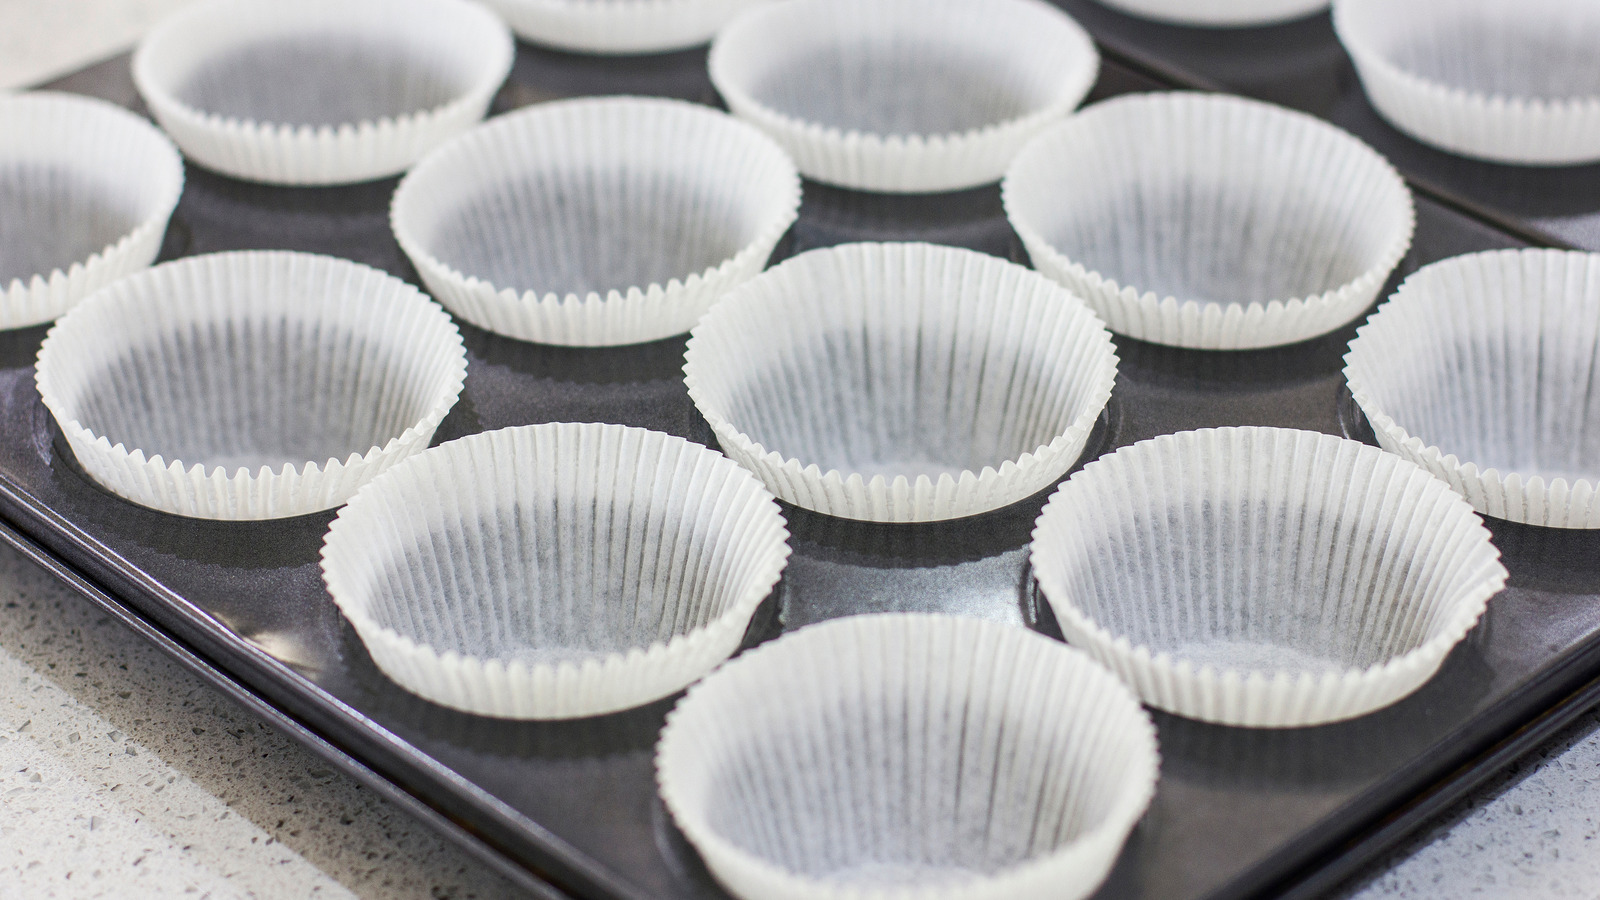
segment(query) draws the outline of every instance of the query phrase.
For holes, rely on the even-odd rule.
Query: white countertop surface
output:
[[[16,552],[4,547],[0,552],[0,897],[264,897],[482,898],[514,896],[513,889],[483,866],[236,705]]]
[[[0,548],[0,897],[249,897],[478,898],[514,896],[514,889],[475,860],[234,704],[9,548]],[[1592,713],[1445,816],[1403,850],[1343,891],[1349,898],[1600,898],[1600,717]],[[0,88],[36,83],[124,49],[152,22],[188,0],[0,0]]]

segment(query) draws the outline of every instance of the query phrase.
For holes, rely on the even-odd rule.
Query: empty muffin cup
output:
[[[164,264],[113,283],[75,307],[55,325],[40,348],[36,376],[37,387],[82,469],[104,488],[135,503],[169,513],[209,519],[268,519],[306,514],[340,505],[371,477],[428,444],[438,424],[458,399],[466,373],[466,354],[457,328],[444,311],[415,288],[385,273],[348,261],[302,253],[253,251],[199,256]]]
[[[1499,518],[1545,527],[1600,529],[1600,258],[1600,254],[1542,250],[1508,250],[1462,256],[1430,265],[1413,274],[1359,332],[1346,357],[1345,375],[1354,398],[1371,423],[1381,446],[1419,465],[1450,484],[1481,512]]]
[[[133,55],[133,80],[154,116],[190,159],[217,172],[247,180],[292,185],[344,184],[390,176],[405,170],[431,148],[480,120],[510,69],[515,45],[508,29],[493,13],[472,0],[203,0],[170,16],[146,36]]]
[[[895,897],[904,900],[1078,900],[1098,889],[1154,794],[1159,763],[1154,725],[1128,688],[1084,654],[1021,628],[943,615],[882,614],[847,618],[812,626],[746,653],[692,688],[669,716],[656,753],[657,779],[665,806],[721,884],[738,897],[765,900]]]
[[[974,515],[1021,501],[1060,479],[1079,457],[1115,382],[1117,361],[1110,335],[1092,312],[1066,290],[1024,267],[971,251],[925,244],[853,244],[806,252],[753,279],[715,307],[692,332],[684,365],[689,393],[725,452],[753,471],[781,500],[828,515],[881,522],[933,521]]]
[[[685,49],[707,43],[723,25],[747,8],[765,0],[488,0],[519,36],[531,42],[569,51],[598,54],[643,54]]]
[[[1415,223],[1413,202],[1402,178],[1383,157],[1344,131],[1307,115],[1256,101],[1198,93],[1156,93],[1121,97],[1095,105],[1044,133],[1019,154],[1002,185],[1005,210],[1037,269],[1082,296],[1116,333],[1156,343],[1202,349],[1250,349],[1296,343],[1333,331],[1364,313],[1409,248]]]
[[[439,704],[486,716],[539,720],[591,716],[637,706],[670,694],[702,676],[736,650],[757,607],[775,586],[789,554],[785,524],[771,495],[748,473],[720,454],[677,437],[637,428],[596,424],[544,424],[480,433],[426,451],[371,482],[342,510],[329,531],[321,557],[326,586],[381,670],[404,688]]]
[[[1127,446],[1090,464],[1066,482],[1046,506],[1033,535],[1032,562],[1037,582],[1068,640],[1114,670],[1150,705],[1190,718],[1251,728],[1307,726],[1355,717],[1396,702],[1424,684],[1483,614],[1487,600],[1505,585],[1507,574],[1480,518],[1448,486],[1408,461],[1367,445],[1320,433],[1274,428],[1226,428],[1178,433]]]
[[[497,118],[432,153],[403,180],[394,197],[390,219],[395,235],[432,292],[455,314],[481,328],[523,340],[581,346],[633,344],[684,333],[728,290],[759,272],[798,213],[801,183],[792,163],[776,144],[753,128],[713,109],[678,101],[635,98],[599,98],[546,103]]]
[[[64,93],[36,92],[0,96],[0,329],[19,328],[51,321],[98,288],[149,265],[159,252],[168,222],[182,192],[184,176],[180,155],[170,141],[147,121],[106,101]]]
[[[794,157],[803,175],[832,185],[882,192],[950,191],[995,182],[1027,139],[1076,108],[1096,81],[1100,61],[1089,35],[1061,10],[1041,0],[782,0],[752,8],[725,27],[713,42],[709,63],[710,77],[731,111],[772,135]]]
[[[1336,0],[1333,18],[1338,37],[1352,58],[1368,98],[1380,114],[1403,133],[1450,153],[1501,163],[1546,166],[1600,162],[1600,68],[1594,64],[1594,48],[1600,44],[1600,4],[1562,0],[1528,0],[1511,4],[1500,0],[1421,0],[1402,4],[1381,0]]]
[[[1328,8],[1330,0],[1098,0],[1105,5],[1131,15],[1177,25],[1217,27],[1250,27],[1277,24],[1307,17]]]

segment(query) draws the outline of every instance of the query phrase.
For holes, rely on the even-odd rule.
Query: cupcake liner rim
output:
[[[683,642],[685,646],[709,642],[727,629],[727,618],[739,618],[738,626],[742,630],[748,626],[749,615],[737,616],[740,611],[752,614],[776,585],[792,553],[788,541],[791,535],[774,498],[767,501],[779,518],[778,535],[783,542],[781,550],[767,565],[757,578],[768,587],[761,593],[747,598],[715,620],[689,633],[676,636],[667,641],[656,641],[648,647],[633,647],[623,651],[611,651],[581,660],[562,660],[555,663],[530,665],[529,668],[600,670],[660,658],[668,652],[668,645]],[[443,661],[458,660],[479,662],[488,667],[510,668],[514,663],[463,654],[453,650],[441,652],[376,621],[362,609],[354,609],[341,605],[340,610],[362,634],[379,634],[404,651]],[[325,540],[319,551],[319,567],[325,578],[336,579],[329,565],[330,546]],[[380,487],[403,475],[398,465],[376,476],[368,484]],[[330,525],[329,535],[352,527],[342,511]],[[356,513],[365,507],[365,502],[359,493],[344,507]],[[539,423],[555,427],[587,427],[596,423],[570,422]],[[444,442],[431,449],[436,450],[470,439],[474,434]],[[420,455],[405,461],[420,459]],[[602,426],[620,428],[631,426]]]
[[[1509,578],[1497,547],[1489,543],[1497,567],[1485,581],[1480,581],[1453,610],[1446,623],[1426,641],[1397,656],[1371,666],[1320,672],[1240,669],[1193,663],[1165,650],[1152,652],[1149,647],[1134,644],[1126,635],[1116,635],[1078,610],[1070,601],[1050,604],[1057,617],[1066,619],[1067,629],[1092,636],[1094,641],[1161,673],[1188,678],[1209,678],[1230,684],[1269,683],[1367,686],[1392,680],[1402,675],[1418,675],[1433,670],[1441,659],[1477,624],[1486,609],[1488,600],[1503,590]],[[1187,435],[1196,437],[1231,430],[1267,430],[1258,428],[1236,427],[1208,428],[1147,439],[1089,463],[1068,481],[1093,476],[1093,472],[1112,464],[1112,457],[1139,445],[1173,441]],[[1066,509],[1068,484],[1063,484],[1045,505],[1032,534],[1033,547],[1040,546],[1045,517],[1058,507]],[[1476,521],[1473,531],[1487,540],[1492,536],[1475,511],[1469,512]],[[1427,475],[1426,470],[1403,459],[1398,462]],[[1030,551],[1030,558],[1038,553],[1037,549]]]
[[[710,15],[700,8],[707,5],[706,0],[608,0],[604,4],[570,0],[489,0],[520,36],[533,43],[565,50],[608,55],[669,52],[705,45],[726,21],[722,15]],[[583,19],[583,26],[556,33],[549,18]],[[739,0],[724,0],[723,5],[740,5]],[[745,0],[745,5],[760,0]],[[665,26],[670,33],[661,34]]]
[[[1374,396],[1372,388],[1360,374],[1358,346],[1363,337],[1378,333],[1383,321],[1376,315],[1361,326],[1345,355],[1343,375],[1354,400],[1386,449],[1413,461],[1451,485],[1459,494],[1475,493],[1469,489],[1475,482],[1488,487],[1493,495],[1519,507],[1530,501],[1530,495],[1550,494],[1589,496],[1600,494],[1600,478],[1547,478],[1538,474],[1527,476],[1514,470],[1502,471],[1498,466],[1482,466],[1411,433],[1383,408]],[[1531,253],[1591,257],[1597,255],[1583,251],[1544,250],[1516,248],[1475,253],[1447,259],[1418,270],[1403,281],[1385,305],[1407,294],[1408,288],[1420,285],[1434,267],[1472,258],[1516,259]],[[1507,515],[1497,517],[1542,527],[1579,530],[1590,530],[1600,523],[1589,524],[1589,518],[1574,518],[1571,512],[1554,511],[1536,522],[1507,509]],[[1466,497],[1483,515],[1497,515],[1482,508],[1477,496]]]
[[[1066,18],[1086,42],[1088,50],[1084,61],[1049,106],[1010,119],[960,131],[935,134],[885,134],[822,124],[799,118],[773,108],[759,101],[735,79],[729,79],[725,72],[726,44],[720,52],[721,32],[713,44],[707,63],[715,89],[727,100],[728,107],[758,111],[761,119],[780,124],[784,129],[804,132],[808,138],[822,142],[863,145],[869,148],[935,150],[976,142],[1003,132],[1032,130],[1041,122],[1057,118],[1075,109],[1092,87],[1098,73],[1099,55],[1087,33],[1076,20]],[[1065,16],[1059,8],[1036,0],[1009,0],[1009,2],[1030,3]]]
[[[776,587],[791,555],[790,533],[776,501],[752,475],[724,457],[720,461],[760,491],[745,502],[746,510],[770,517],[770,544],[757,569],[744,573],[753,586],[714,618],[693,630],[624,650],[599,651],[579,659],[563,659],[552,662],[506,660],[438,649],[380,623],[368,612],[360,590],[354,590],[348,580],[352,551],[342,545],[347,533],[359,534],[357,518],[395,481],[405,477],[410,469],[440,464],[441,457],[469,441],[489,441],[490,431],[450,440],[399,463],[370,480],[333,519],[319,551],[318,566],[327,590],[342,614],[351,623],[375,660],[404,660],[405,668],[422,668],[437,676],[465,665],[479,669],[485,676],[510,675],[521,681],[551,683],[556,691],[592,695],[605,686],[614,687],[630,674],[662,667],[668,660],[691,660],[716,651],[719,646],[736,646],[747,630],[754,613]],[[564,709],[574,700],[570,695],[559,699],[564,712],[554,713],[547,697],[541,715],[485,704],[462,707],[405,685],[434,703],[443,703],[474,714],[500,718],[535,719],[569,718],[604,714],[632,707],[603,702],[602,708]],[[587,430],[613,432],[637,431],[659,440],[689,444],[692,452],[715,453],[682,438],[628,426],[595,423],[553,422],[502,429]],[[595,702],[591,696],[578,705]]]
[[[889,478],[880,472],[867,479],[858,472],[847,473],[835,468],[824,470],[818,463],[807,463],[766,447],[743,432],[718,410],[706,403],[699,378],[688,362],[700,340],[693,332],[686,347],[685,383],[690,396],[720,441],[735,449],[735,455],[764,460],[770,467],[794,477],[820,481],[825,489],[881,491],[898,494],[917,488],[971,488],[983,482],[1011,476],[1041,458],[1058,455],[1074,444],[1082,444],[1110,400],[1120,360],[1113,345],[1108,351],[1109,365],[1099,370],[1084,410],[1077,415],[1068,429],[1048,442],[995,465],[987,465],[978,471],[963,469],[957,476],[944,471],[936,481],[924,473],[912,479],[901,473]],[[920,242],[893,244],[915,252],[931,250],[942,251],[952,248]],[[834,245],[826,250],[841,251],[882,246],[873,242]],[[765,273],[778,278],[793,261],[792,257]],[[1082,310],[1103,329],[1105,324],[1085,304]],[[1067,295],[1082,305],[1080,298],[1063,288]]]
[[[453,7],[463,28],[479,28],[494,48],[481,48],[471,64],[473,78],[445,102],[429,108],[341,123],[313,124],[264,121],[198,109],[178,97],[166,74],[156,71],[163,44],[177,39],[172,36],[233,7],[249,8],[238,0],[210,0],[180,10],[161,22],[136,46],[131,65],[134,84],[156,120],[176,139],[188,159],[234,178],[272,184],[299,185],[347,184],[388,177],[405,170],[425,150],[481,118],[511,70],[516,46],[510,31],[499,18],[475,0],[426,0],[433,5]]]
[[[1349,8],[1355,4],[1348,0],[1333,0],[1332,13],[1335,29],[1346,51],[1358,58],[1362,69],[1370,67],[1415,92],[1427,94],[1437,102],[1496,108],[1521,106],[1529,110],[1563,115],[1572,114],[1600,114],[1600,95],[1578,95],[1566,97],[1540,97],[1498,92],[1478,91],[1452,85],[1417,74],[1391,61],[1382,53],[1362,41],[1360,29],[1351,25]]]
[[[142,448],[128,448],[120,441],[113,445],[107,436],[95,434],[75,417],[63,415],[51,367],[36,366],[35,380],[42,400],[62,428],[111,456],[128,460],[137,466],[152,465],[173,473],[191,476],[197,475],[211,481],[236,482],[263,474],[273,476],[308,475],[333,473],[375,460],[397,446],[417,441],[423,433],[434,430],[455,403],[435,404],[422,420],[411,424],[400,434],[363,452],[353,450],[347,457],[306,461],[300,464],[285,462],[277,471],[266,465],[253,471],[243,466],[231,470],[199,462],[188,465],[177,459],[167,461],[160,452],[146,456]],[[182,264],[187,260],[212,260],[211,265],[221,265],[233,260],[303,257],[351,266],[394,279],[434,309],[444,319],[440,324],[460,341],[459,329],[441,306],[414,287],[381,270],[337,257],[294,251],[246,250],[187,257],[164,265]],[[463,353],[452,370],[446,385],[452,397],[458,397],[465,381],[467,364]],[[40,356],[44,357],[63,327],[59,320],[49,331],[41,345]]]
[[[818,123],[778,110],[759,100],[727,71],[728,38],[745,18],[760,14],[764,9],[756,8],[727,24],[712,41],[707,66],[714,86],[736,116],[748,117],[765,131],[791,134],[794,139],[819,148],[842,148],[846,154],[874,157],[884,154],[923,153],[942,155],[1016,135],[1026,135],[1075,109],[1092,88],[1100,67],[1099,51],[1086,31],[1061,9],[1041,0],[1007,0],[1020,5],[1031,5],[1065,21],[1082,51],[1079,63],[1048,105],[1017,116],[973,128],[939,134],[887,134]],[[911,188],[876,184],[877,176],[868,178],[873,184],[855,183],[864,176],[858,173],[841,182],[831,176],[825,180],[859,189],[894,192],[951,190],[947,186]],[[953,177],[947,172],[937,174],[940,181]]]
[[[515,112],[497,117],[435,149],[415,165],[397,188],[389,207],[389,226],[405,253],[458,282],[466,290],[492,289],[499,299],[523,305],[554,304],[564,308],[586,304],[659,299],[670,291],[690,289],[749,263],[765,247],[774,246],[797,218],[802,194],[798,172],[782,214],[772,219],[732,256],[701,271],[644,286],[634,285],[608,289],[605,294],[592,290],[583,295],[496,287],[492,282],[460,271],[428,251],[414,233],[399,220],[402,203],[416,188],[414,179],[443,164],[444,155],[458,142],[476,135],[516,127]],[[541,112],[587,107],[620,106],[635,104],[678,108],[700,115],[731,117],[703,105],[675,99],[627,95],[611,95],[550,101],[525,110]],[[762,143],[787,160],[789,155],[771,138],[754,127],[738,123],[748,129],[748,136]]]
[[[490,58],[494,66],[484,66],[485,77],[461,95],[439,105],[394,116],[385,116],[353,122],[315,125],[271,122],[209,112],[196,108],[181,100],[150,71],[152,51],[148,42],[141,42],[135,51],[131,64],[133,76],[141,94],[152,101],[151,106],[161,104],[164,113],[181,117],[194,125],[223,131],[233,135],[250,137],[261,135],[282,138],[299,138],[352,135],[371,136],[457,115],[481,102],[484,94],[492,95],[509,74],[513,60],[514,44],[508,40],[501,51]],[[223,5],[215,2],[207,2],[180,12],[168,22],[175,25],[184,17],[200,18],[209,6]],[[442,0],[464,9],[473,8],[492,16],[477,3]]]
[[[1008,209],[1008,219],[1030,252],[1042,251],[1053,267],[1063,270],[1130,307],[1175,320],[1217,309],[1225,319],[1232,316],[1293,317],[1340,309],[1360,297],[1377,292],[1412,248],[1417,220],[1415,202],[1408,189],[1404,191],[1405,207],[1397,230],[1378,259],[1353,280],[1320,293],[1291,298],[1222,302],[1185,299],[1124,285],[1058,250],[1027,218],[1011,212],[1016,189],[1013,173],[1028,160],[1029,148],[1044,147],[1074,126],[1075,116],[1046,129],[1021,151],[1001,184],[1002,204]],[[1150,98],[1162,98],[1169,102],[1191,102],[1191,98],[1281,114],[1343,137],[1402,186],[1406,182],[1390,162],[1377,151],[1341,129],[1305,113],[1254,100],[1227,95],[1181,91],[1134,94],[1109,99],[1086,109],[1078,115],[1090,114],[1096,109],[1128,103],[1150,102]],[[1274,343],[1238,342],[1239,346],[1206,346],[1202,349],[1244,349],[1295,343],[1313,336],[1267,334],[1261,337]]]
[[[165,170],[157,176],[170,181],[166,195],[127,233],[83,259],[51,270],[13,278],[0,286],[0,329],[24,327],[50,321],[103,284],[143,267],[155,256],[183,190],[186,179],[181,153],[168,136],[149,121],[121,107],[99,99],[60,91],[0,91],[0,116],[7,105],[65,104],[83,115],[104,115],[139,132],[141,140],[151,140],[151,147],[159,147]]]
[[[1151,777],[1141,779],[1135,790],[1122,792],[1094,828],[1050,854],[1026,859],[983,876],[986,881],[1026,878],[1029,873],[1047,870],[1060,864],[1063,856],[1091,855],[1102,844],[1116,842],[1104,852],[1114,854],[1147,811],[1157,791],[1161,764],[1158,729],[1133,690],[1113,672],[1077,648],[1064,645],[1106,690],[1122,692],[1141,712],[1130,725],[1139,732],[1140,770],[1147,770]],[[679,809],[688,807],[667,775],[668,736],[681,726],[687,701],[710,680],[746,665],[764,650],[781,645],[782,638],[725,661],[709,673],[669,710],[652,758],[657,792],[663,798],[672,819],[681,825]],[[782,880],[797,884],[818,897],[855,896],[877,897],[879,892],[852,891],[816,877],[797,874],[744,849],[709,827],[695,827],[694,844],[707,843],[721,857],[737,860],[740,867],[761,873],[768,882]],[[902,612],[898,613],[869,613],[815,623],[783,637],[792,638],[820,628],[839,627],[847,622],[858,628],[870,628],[899,621],[968,626],[985,631],[1007,628],[989,621],[935,613]],[[1056,641],[1027,629],[1015,629],[1026,640]],[[931,895],[943,896],[936,889]],[[911,896],[923,896],[920,890]]]

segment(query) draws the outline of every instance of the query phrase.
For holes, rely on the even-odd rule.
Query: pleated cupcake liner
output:
[[[1511,4],[1490,0],[1430,0],[1399,5],[1380,0],[1336,0],[1333,17],[1337,35],[1352,59],[1368,98],[1386,120],[1415,139],[1453,154],[1500,163],[1533,166],[1564,166],[1600,161],[1600,84],[1593,76],[1593,48],[1600,39],[1600,8],[1591,3],[1543,0]],[[1480,32],[1476,39],[1460,40],[1473,28]],[[1563,43],[1567,52],[1554,52]]]
[[[138,504],[173,514],[210,519],[264,519],[302,515],[340,505],[374,475],[428,445],[439,423],[454,405],[465,381],[466,355],[459,331],[443,310],[413,287],[385,273],[353,262],[303,253],[254,251],[197,256],[161,265],[114,283],[73,308],[50,332],[39,351],[37,387],[83,470],[106,490]]]
[[[1330,0],[1098,0],[1105,5],[1131,15],[1178,25],[1221,27],[1243,27],[1271,25],[1305,18],[1328,8]]]
[[[380,669],[407,690],[443,705],[479,715],[525,719],[555,719],[598,715],[649,703],[696,680],[737,650],[756,608],[775,586],[789,555],[786,527],[773,498],[751,475],[720,454],[680,438],[638,428],[595,424],[547,424],[504,429],[456,440],[418,455],[371,482],[339,513],[321,552],[324,578],[332,598],[355,628]]]
[[[1055,284],[1020,266],[972,251],[925,244],[852,244],[803,253],[748,282],[711,310],[691,334],[684,367],[689,394],[728,455],[752,470],[781,500],[841,518],[886,522],[922,522],[970,516],[1018,502],[1054,483],[1076,462],[1112,391],[1118,362],[1108,331],[1083,303]]]
[[[640,54],[680,50],[706,44],[721,27],[741,12],[766,0],[487,0],[519,36],[531,42],[568,51],[598,54]]]
[[[433,152],[402,181],[391,204],[391,228],[431,291],[455,314],[481,328],[523,340],[571,346],[608,346],[646,342],[684,333],[726,292],[760,272],[797,215],[802,187],[794,165],[777,145],[759,131],[715,110],[679,101],[625,97],[550,102],[497,118]]]
[[[1159,764],[1154,725],[1124,684],[1079,652],[1024,629],[943,615],[882,614],[847,618],[812,626],[748,652],[695,685],[669,716],[656,756],[658,786],[666,807],[721,884],[738,897],[765,900],[876,898],[967,900],[1077,900],[1098,888],[1154,794]]]
[[[429,150],[480,121],[511,68],[515,43],[504,23],[474,0],[206,0],[170,16],[146,36],[135,52],[132,67],[134,82],[154,116],[192,161],[224,174],[247,180],[288,185],[330,185],[365,181],[400,174]],[[286,73],[270,71],[270,64],[301,65],[280,53],[266,56],[256,51],[274,41],[301,41],[308,52],[335,59],[379,47],[408,62],[407,73],[379,84],[341,85],[341,104],[358,88],[395,91],[395,95],[373,99],[371,113],[336,122],[273,121],[272,109],[261,105],[273,92],[267,85],[286,80]],[[249,84],[226,86],[234,105],[249,113],[203,108],[193,95],[219,77],[207,69],[242,57],[263,71],[228,73],[234,79],[250,78]],[[390,108],[413,104],[419,107],[395,114]]]
[[[10,209],[17,228],[30,230],[33,240],[51,240],[53,250],[68,249],[66,236],[49,233],[66,207],[76,207],[61,225],[67,233],[90,233],[99,228],[108,209],[125,216],[130,227],[99,247],[86,248],[80,257],[40,266],[33,273],[12,272],[0,285],[0,329],[15,329],[52,321],[102,286],[149,265],[157,255],[184,185],[182,160],[173,144],[146,120],[103,100],[57,92],[0,94],[0,186],[10,184],[13,197],[28,198],[30,209]],[[38,201],[47,208],[30,208]]]
[[[1094,105],[1041,135],[1018,155],[1002,186],[1005,210],[1037,269],[1086,299],[1114,332],[1154,343],[1213,350],[1251,349],[1296,343],[1336,330],[1365,312],[1410,247],[1415,225],[1414,204],[1402,178],[1383,157],[1346,132],[1304,114],[1242,98],[1185,92],[1130,95]]]
[[[1417,464],[1447,482],[1483,514],[1538,526],[1574,529],[1600,529],[1600,385],[1600,254],[1544,250],[1509,250],[1461,256],[1431,265],[1412,275],[1360,331],[1346,358],[1345,376],[1355,399],[1371,423],[1381,446]]]
[[[1236,726],[1271,728],[1307,726],[1357,717],[1398,701],[1426,682],[1484,613],[1488,599],[1503,588],[1508,576],[1481,520],[1448,486],[1413,464],[1379,449],[1325,434],[1273,428],[1224,428],[1181,433],[1140,442],[1097,460],[1069,479],[1046,506],[1033,536],[1032,563],[1037,581],[1066,638],[1120,675],[1148,704],[1187,717]]]
[[[1042,0],[782,0],[753,7],[726,26],[713,42],[709,60],[710,77],[731,111],[767,132],[790,153],[806,177],[842,187],[893,193],[952,191],[994,182],[1025,143],[1047,125],[1067,115],[1086,96],[1097,78],[1100,59],[1088,34],[1066,14]]]

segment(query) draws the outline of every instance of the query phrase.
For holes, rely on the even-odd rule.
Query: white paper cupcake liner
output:
[[[1070,293],[1023,267],[975,252],[926,244],[853,244],[818,250],[796,256],[738,289],[700,321],[688,344],[685,371],[689,394],[730,456],[753,471],[783,501],[831,516],[883,522],[933,521],[974,515],[1021,501],[1058,480],[1077,460],[1115,382],[1117,359],[1109,334],[1099,320]]]
[[[886,192],[929,192],[962,189],[996,181],[1025,141],[1078,106],[1096,80],[1100,59],[1088,34],[1062,11],[1041,0],[782,0],[752,8],[724,28],[713,43],[709,61],[711,79],[732,111],[773,136],[795,159],[801,172],[812,179],[844,187]]]
[[[1098,104],[1047,131],[1020,153],[1003,183],[1004,208],[1037,269],[1086,299],[1113,331],[1150,342],[1202,349],[1250,349],[1296,343],[1337,329],[1366,311],[1410,246],[1415,223],[1414,205],[1402,178],[1384,158],[1352,136],[1311,116],[1256,101],[1194,92],[1130,95]]]
[[[0,94],[0,329],[13,329],[51,321],[98,288],[148,265],[156,257],[185,182],[181,158],[172,143],[144,119],[102,100],[62,93]]]
[[[1228,27],[1264,26],[1304,18],[1328,8],[1330,0],[1099,0],[1102,4],[1134,16],[1180,25]]]
[[[295,185],[326,185],[363,181],[399,174],[433,147],[480,120],[510,70],[515,45],[509,31],[495,15],[472,0],[204,0],[173,15],[146,36],[133,55],[134,82],[155,117],[190,159],[218,172],[248,180]]]
[[[1545,166],[1600,162],[1600,69],[1594,62],[1595,47],[1600,44],[1600,5],[1586,0],[1414,0],[1403,4],[1384,0],[1336,0],[1333,18],[1338,36],[1354,62],[1364,88],[1375,108],[1400,131],[1447,152],[1502,163]]]
[[[408,460],[361,491],[332,523],[322,554],[325,584],[381,669],[404,688],[442,705],[486,716],[545,719],[591,716],[629,708],[669,695],[702,676],[736,650],[757,607],[773,588],[789,556],[786,526],[770,493],[727,457],[675,436],[619,425],[547,424],[497,430],[453,441]]]
[[[1151,705],[1187,717],[1247,727],[1303,727],[1362,715],[1402,699],[1432,677],[1448,653],[1470,630],[1508,578],[1487,530],[1472,509],[1442,482],[1394,454],[1330,435],[1276,428],[1225,428],[1180,433],[1141,442],[1103,457],[1074,475],[1048,503],[1035,530],[1032,557],[1035,576],[1067,639],[1113,669]]]
[[[1427,266],[1410,277],[1358,334],[1347,355],[1345,373],[1354,398],[1372,424],[1380,444],[1445,480],[1483,514],[1545,527],[1600,529],[1600,287],[1600,255],[1549,250],[1509,250],[1463,256]]]
[[[192,257],[155,267],[112,284],[73,308],[51,331],[40,350],[36,376],[39,392],[85,472],[106,489],[135,503],[173,514],[210,519],[266,519],[306,514],[340,505],[373,475],[428,445],[436,427],[455,403],[465,380],[466,355],[457,327],[439,306],[399,279],[357,263],[302,253],[253,251]]]
[[[793,164],[777,145],[757,130],[715,110],[677,101],[634,98],[601,98],[547,103],[497,118],[432,153],[403,180],[394,197],[390,218],[395,235],[430,289],[454,313],[481,328],[520,339],[552,344],[590,346],[640,343],[684,333],[728,290],[758,273],[796,217],[802,188]]]
[[[565,50],[599,54],[640,54],[685,49],[707,43],[724,24],[746,9],[765,0],[488,0],[519,36],[531,42]]]
[[[657,750],[657,779],[666,808],[724,887],[746,900],[924,900],[1078,900],[1099,887],[1153,796],[1159,763],[1154,725],[1127,688],[1081,653],[1024,629],[950,616],[887,613],[817,624],[746,653],[692,688],[670,715]]]

